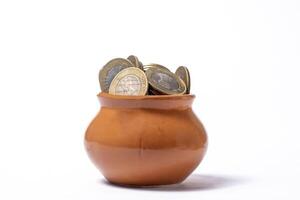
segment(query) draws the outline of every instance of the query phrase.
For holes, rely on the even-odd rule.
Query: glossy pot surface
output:
[[[100,93],[98,97],[100,101],[101,107],[100,111],[90,124],[85,135],[85,146],[91,160],[102,173],[109,182],[117,184],[137,186],[158,185],[172,184],[181,182],[196,168],[201,161],[206,151],[207,145],[207,136],[202,124],[194,113],[191,106],[195,97],[194,95],[164,95],[142,96],[119,96]]]

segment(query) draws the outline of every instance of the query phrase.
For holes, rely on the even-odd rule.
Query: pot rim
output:
[[[152,95],[136,96],[118,95],[113,95],[105,92],[101,92],[96,96],[101,97],[108,98],[116,100],[174,100],[179,99],[177,100],[184,99],[194,99],[196,96],[193,94],[184,94],[176,95],[178,94],[172,95]]]
[[[158,95],[136,96],[129,96],[117,95],[113,95],[106,93],[102,92],[97,95],[101,105],[101,107],[118,108],[139,108],[158,109],[162,109],[166,110],[171,109],[183,109],[190,108],[194,100],[195,96],[195,95],[186,94],[184,95]]]

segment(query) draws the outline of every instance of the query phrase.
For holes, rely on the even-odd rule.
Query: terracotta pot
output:
[[[207,136],[203,126],[192,110],[191,106],[195,96],[193,95],[178,95],[128,96],[118,96],[101,93],[98,95],[101,105],[100,111],[88,127],[85,137],[85,145],[89,156],[93,162],[109,182],[116,184],[138,186],[171,184],[178,183],[184,180],[198,165],[202,159],[206,151],[207,145]]]

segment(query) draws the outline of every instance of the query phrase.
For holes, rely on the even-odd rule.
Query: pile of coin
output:
[[[103,66],[99,73],[99,79],[100,85],[102,92],[104,92],[115,95],[167,95],[190,94],[190,77],[189,72],[187,68],[183,66],[178,67],[175,73],[173,73],[167,68],[161,65],[157,64],[151,64],[143,65],[136,56],[130,55],[127,59],[121,58],[117,58],[110,60],[107,64]]]

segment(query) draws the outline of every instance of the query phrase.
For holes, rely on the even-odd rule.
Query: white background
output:
[[[0,199],[64,199],[86,199],[90,200],[109,199],[294,199],[300,199],[300,144],[300,96],[299,92],[300,80],[300,2],[295,0],[203,1],[164,1],[160,0],[144,1],[87,1],[66,1],[62,0],[42,1],[1,1],[0,0]],[[192,77],[192,91],[197,97],[194,104],[194,110],[205,125],[209,138],[209,147],[205,159],[189,179],[181,185],[143,189],[122,188],[106,184],[103,178],[87,157],[83,144],[83,137],[86,128],[99,109],[99,104],[95,95],[99,92],[98,71],[107,61],[115,57],[126,57],[130,54],[136,54],[143,63],[157,62],[174,70],[181,64],[189,67]]]

